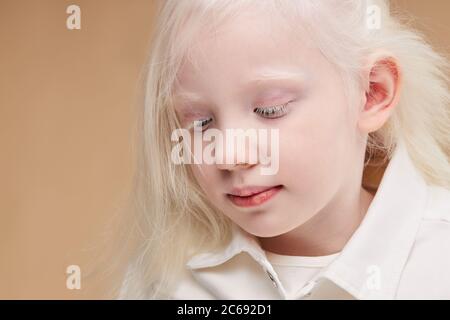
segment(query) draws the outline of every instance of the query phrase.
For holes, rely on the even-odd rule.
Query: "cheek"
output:
[[[208,165],[202,164],[200,165],[192,165],[191,169],[194,176],[200,186],[206,195],[211,198],[217,196],[214,191],[219,189],[220,183],[218,180],[219,178],[217,174],[217,168],[213,165]]]
[[[279,173],[286,182],[287,187],[291,186],[296,192],[306,195],[310,198],[314,198],[314,194],[325,193],[334,189],[339,182],[341,169],[348,147],[351,130],[351,124],[345,113],[346,105],[342,97],[338,97],[332,104],[329,96],[325,95],[323,97],[308,101],[301,112],[297,112],[280,130],[280,166]]]

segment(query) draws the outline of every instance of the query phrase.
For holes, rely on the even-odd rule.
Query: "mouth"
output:
[[[227,197],[231,202],[237,206],[242,207],[251,207],[260,205],[268,201],[274,197],[283,187],[281,184],[277,186],[267,187],[249,187],[241,189],[233,189],[233,193],[227,194]]]

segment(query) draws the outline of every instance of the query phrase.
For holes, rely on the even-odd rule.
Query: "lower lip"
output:
[[[251,196],[245,197],[243,197],[231,195],[228,194],[227,196],[230,200],[232,202],[236,205],[240,207],[251,207],[260,205],[266,202],[272,198],[281,190],[282,186],[277,186],[262,192]]]

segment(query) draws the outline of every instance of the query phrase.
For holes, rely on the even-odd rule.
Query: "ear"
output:
[[[402,80],[398,63],[394,58],[384,56],[382,57],[378,56],[370,61],[368,70],[365,79],[367,79],[363,108],[360,113],[358,121],[358,128],[365,134],[376,131],[384,125],[398,103],[400,96]]]

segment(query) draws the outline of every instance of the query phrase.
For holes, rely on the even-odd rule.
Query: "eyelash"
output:
[[[277,118],[282,116],[286,114],[287,109],[287,105],[291,102],[288,102],[282,105],[273,106],[265,108],[261,107],[254,108],[253,112],[254,112],[264,117],[271,119]]]
[[[266,118],[273,119],[278,118],[286,114],[287,110],[287,105],[293,101],[290,101],[282,105],[279,105],[267,107],[257,107],[253,109],[253,112]],[[194,121],[191,127],[196,128],[202,128],[208,124],[212,121],[212,118],[206,118],[208,119],[203,119]]]
[[[212,118],[208,118],[208,119],[195,120],[191,125],[190,127],[193,128],[202,128],[206,125],[210,123],[212,120]]]

